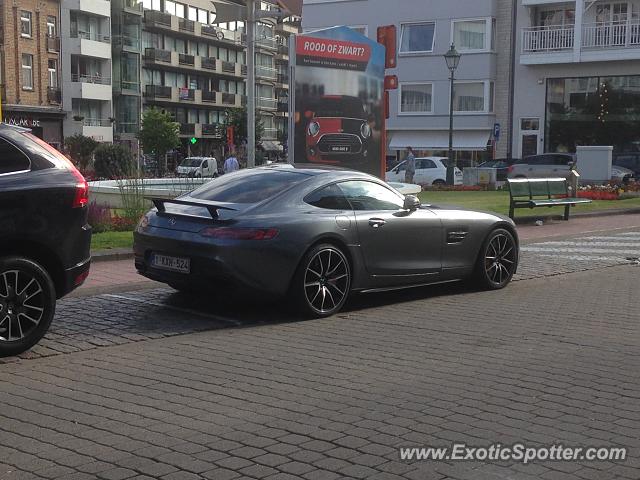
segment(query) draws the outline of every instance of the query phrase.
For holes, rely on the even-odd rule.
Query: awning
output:
[[[397,131],[392,133],[389,149],[394,150],[403,150],[409,146],[418,150],[447,150],[449,145],[449,131]],[[454,131],[453,136],[453,150],[464,151],[485,150],[489,139],[490,131],[478,130],[480,131]]]
[[[261,143],[262,148],[266,151],[273,151],[282,152],[284,147],[277,142],[268,140],[263,140]]]

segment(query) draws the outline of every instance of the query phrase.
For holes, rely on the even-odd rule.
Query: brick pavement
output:
[[[225,328],[0,365],[0,478],[131,479],[211,478],[328,479],[335,478],[408,479],[637,479],[640,471],[640,383],[638,265],[621,266],[520,281],[499,292],[469,292],[459,287],[445,286],[356,298],[345,313],[327,319],[304,322],[268,315],[264,308],[244,306],[261,322],[247,323],[245,328]],[[455,440],[479,445],[512,442],[617,445],[630,447],[629,459],[625,463],[549,462],[530,465],[399,461],[398,446],[446,445]],[[173,319],[206,323],[212,320],[183,311],[173,302]],[[150,308],[147,323],[166,327],[160,311]],[[135,301],[122,300],[133,317]]]

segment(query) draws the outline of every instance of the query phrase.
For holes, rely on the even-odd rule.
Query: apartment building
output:
[[[7,123],[31,128],[35,134],[56,147],[60,147],[63,140],[63,123],[64,113],[62,109],[59,72],[60,60],[60,40],[59,36],[60,6],[59,1],[49,0],[23,0],[15,2],[3,0],[0,4],[0,51],[1,55],[0,90],[2,97],[2,107],[3,121]]]
[[[62,51],[63,107],[66,113],[64,124],[64,137],[80,134],[94,139],[100,142],[113,142],[112,76],[111,13],[111,4],[109,0],[62,0],[61,11]]]
[[[389,142],[387,154],[402,156],[405,148],[410,145],[421,155],[447,155],[449,123],[450,95],[454,96],[454,150],[459,163],[465,165],[477,163],[493,155],[493,130],[496,123],[506,130],[509,123],[509,109],[512,0],[475,0],[471,2],[454,2],[407,0],[400,2],[391,2],[384,0],[304,0],[303,30],[307,31],[339,25],[348,25],[375,40],[378,26],[394,24],[397,28],[398,48],[397,68],[388,72],[398,75],[399,88],[390,94],[390,117],[387,124]],[[443,56],[453,42],[463,57],[455,74],[456,82],[452,93],[450,88],[449,75]],[[495,146],[497,156],[506,154],[509,143],[502,137]]]
[[[544,0],[520,0],[518,4],[514,102],[513,145],[514,155],[522,156],[547,152],[574,152],[577,145],[614,145],[614,155],[629,154],[640,155],[640,10],[640,1],[604,1],[578,0],[559,2]]]

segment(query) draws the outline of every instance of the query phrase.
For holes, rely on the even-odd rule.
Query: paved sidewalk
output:
[[[169,337],[0,365],[0,478],[6,480],[38,478],[74,480],[93,479],[234,479],[305,480],[360,479],[471,480],[494,479],[527,480],[637,480],[640,469],[640,349],[638,266],[629,265],[516,282],[504,291],[468,292],[448,286],[382,294],[357,302],[348,311],[328,319],[309,321],[277,321]],[[493,443],[580,446],[628,446],[626,462],[539,462],[531,464],[434,461],[400,462],[398,448],[412,446],[448,446],[454,441],[485,447]],[[196,321],[195,313],[169,311],[172,316]],[[153,321],[158,312],[149,308],[146,319]],[[263,309],[255,308],[255,316],[264,317]]]

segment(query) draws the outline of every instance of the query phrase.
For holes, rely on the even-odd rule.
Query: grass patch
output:
[[[114,249],[126,248],[131,249],[133,245],[133,232],[129,231],[123,232],[108,232],[92,234],[91,248],[92,252]]]
[[[425,191],[418,194],[423,203],[446,204],[475,210],[486,211],[507,215],[509,210],[509,191],[504,191]],[[620,200],[598,200],[588,204],[572,207],[570,212],[583,212],[604,211],[611,209],[640,208],[640,197]],[[564,211],[564,207],[540,208],[531,209],[515,209],[515,216],[534,216],[561,215]]]

